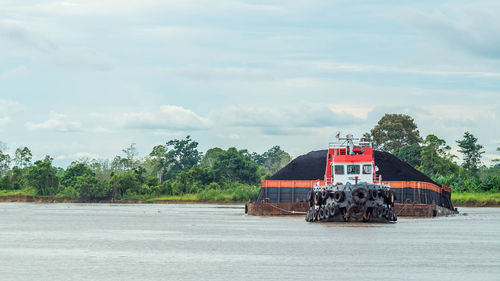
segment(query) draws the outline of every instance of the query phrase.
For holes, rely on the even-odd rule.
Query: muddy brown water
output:
[[[273,280],[500,280],[500,208],[459,208],[460,215],[428,219],[400,219],[396,224],[379,224],[307,223],[300,217],[263,217],[245,216],[243,205],[208,205],[186,204],[146,205],[5,203],[0,203],[0,280]]]

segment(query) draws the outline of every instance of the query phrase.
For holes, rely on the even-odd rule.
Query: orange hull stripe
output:
[[[281,188],[279,187],[293,188],[297,187],[298,188],[312,188],[314,184],[318,182],[317,180],[309,181],[311,180],[266,180],[261,182],[261,187],[268,187]],[[324,185],[324,181],[319,181],[319,185]]]
[[[431,190],[436,192],[441,193],[442,189],[441,187],[431,183],[418,181],[389,181],[387,182],[383,182],[389,184],[391,189],[411,188],[420,189],[424,189]]]
[[[425,189],[434,191],[440,193],[444,190],[448,192],[452,192],[450,188],[444,185],[441,187],[431,183],[418,181],[383,181],[384,184],[388,184],[391,189],[412,188],[421,189]],[[261,182],[261,187],[278,188],[312,188],[314,184],[318,182],[317,180],[309,181],[311,180],[265,180]],[[319,185],[325,185],[324,181],[319,181]]]

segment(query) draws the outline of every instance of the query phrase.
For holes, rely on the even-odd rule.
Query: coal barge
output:
[[[340,145],[330,145],[329,149],[310,152],[295,159],[269,179],[261,182],[261,188],[256,202],[246,203],[245,210],[248,215],[305,215],[307,221],[332,221],[361,219],[365,221],[377,219],[393,221],[399,216],[433,217],[458,213],[451,200],[451,188],[438,184],[428,177],[401,160],[389,153],[375,150],[367,142],[349,143],[348,138],[352,140],[352,136],[347,136]],[[352,199],[349,206],[339,207],[337,203],[332,212],[332,206],[336,203],[334,197],[335,191],[341,189],[349,194],[357,188],[363,188],[362,193],[366,200],[363,204],[353,204]],[[323,192],[328,189],[328,204],[319,204],[311,195],[319,191]],[[371,189],[377,189],[377,199],[370,195]],[[381,200],[386,203],[381,204],[376,200]],[[380,190],[387,189],[386,193]]]

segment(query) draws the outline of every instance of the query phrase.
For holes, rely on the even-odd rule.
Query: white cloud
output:
[[[170,105],[163,105],[158,110],[150,112],[140,111],[142,112],[133,112],[121,114],[117,122],[120,126],[125,128],[144,129],[167,130],[201,130],[209,128],[212,126],[212,122],[208,118],[202,117],[190,110],[180,106]]]
[[[5,43],[13,43],[17,47],[21,47],[29,49],[33,49],[38,51],[46,55],[56,52],[59,50],[58,46],[49,39],[44,36],[31,31],[22,26],[19,21],[0,20],[0,38],[3,38]]]
[[[40,13],[52,15],[91,16],[95,16],[104,15],[110,17],[123,17],[132,14],[143,13],[160,10],[167,15],[175,15],[176,13],[191,14],[224,12],[249,11],[259,13],[274,13],[284,11],[282,7],[265,4],[259,4],[247,3],[243,1],[237,1],[217,0],[219,1],[201,0],[192,1],[186,0],[171,0],[167,1],[155,0],[130,0],[126,1],[114,0],[108,0],[104,1],[100,0],[70,1],[53,1],[37,1],[37,4],[24,4],[24,1],[13,1],[9,6],[15,9],[22,9],[28,12],[35,13]]]
[[[74,68],[85,68],[94,70],[107,71],[112,68],[112,61],[106,54],[95,49],[79,45],[70,47],[66,46],[62,47],[51,38],[41,31],[33,23],[27,24],[21,21],[5,20],[0,20],[0,39],[6,43],[7,47],[12,47],[6,50],[10,53],[15,53],[19,56],[38,61]],[[5,75],[19,75],[27,72],[25,66],[21,66],[6,74],[0,74],[0,78]],[[17,53],[20,49],[28,52],[21,52]],[[29,52],[34,50],[36,52]]]
[[[500,78],[500,72],[480,71],[438,71],[423,69],[417,69],[406,67],[401,67],[382,65],[359,64],[339,62],[305,62],[304,64],[323,71],[342,72],[355,72],[378,73],[400,73],[421,75],[444,76],[452,76],[475,77],[496,78]]]
[[[23,110],[24,106],[20,103],[16,101],[0,99],[0,114],[11,114],[16,113],[22,110]]]
[[[459,49],[488,58],[496,59],[500,58],[500,49],[497,47],[500,43],[500,21],[496,12],[500,7],[497,1],[486,2],[470,4],[460,4],[452,6],[440,7],[438,6],[430,12],[426,12],[417,10],[409,10],[403,13],[404,17],[402,20],[408,22],[436,40],[439,43],[443,43],[453,49]]]
[[[234,139],[235,140],[240,139],[240,135],[238,134],[231,134],[227,137],[230,139]]]
[[[88,152],[76,152],[76,153],[64,155],[60,155],[55,157],[55,160],[62,160],[83,159],[98,159],[102,158],[100,155]]]
[[[11,122],[12,118],[11,115],[12,115],[19,112],[23,110],[24,106],[18,102],[17,101],[7,100],[0,99],[0,126],[5,125]]]
[[[497,161],[500,161],[500,155],[498,154],[486,153],[482,155],[483,157],[484,163],[489,164],[498,163]],[[493,162],[493,160],[497,160],[495,161],[497,162]]]
[[[29,72],[28,71],[27,69],[23,64],[12,69],[2,73],[0,73],[0,79],[13,78],[25,75]]]
[[[6,116],[8,117],[0,117],[0,125],[4,125],[10,122],[11,118],[10,120],[10,117]]]
[[[354,116],[360,119],[367,119],[369,113],[373,111],[375,107],[374,105],[362,105],[358,103],[359,104],[331,104],[326,106],[334,112],[341,114],[345,114]]]
[[[257,128],[267,135],[299,134],[319,128],[346,126],[360,123],[364,120],[346,111],[332,110],[335,106],[320,104],[302,104],[294,106],[261,107],[247,106],[231,107],[213,114],[213,118],[220,124],[224,124],[231,127],[250,127]]]
[[[174,75],[193,80],[230,80],[253,81],[267,81],[276,79],[276,74],[269,70],[241,67],[215,67],[193,66],[184,66],[186,67],[172,68],[166,68],[162,70],[168,75]]]
[[[279,86],[289,87],[296,88],[311,88],[321,86],[320,79],[308,78],[289,78],[287,79],[281,79],[276,81],[275,84]]]
[[[93,132],[98,133],[109,133],[113,131],[109,129],[101,126],[98,126],[94,128],[93,131]]]
[[[153,131],[152,134],[156,136],[169,137],[173,137],[184,136],[184,132],[168,130],[159,129]]]
[[[27,122],[24,126],[30,131],[44,131],[65,132],[74,132],[81,131],[82,127],[80,123],[68,120],[67,116],[63,114],[52,112],[50,118],[44,121],[39,123]]]

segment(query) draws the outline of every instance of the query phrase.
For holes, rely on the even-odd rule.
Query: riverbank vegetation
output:
[[[243,202],[257,199],[260,181],[280,169],[291,160],[291,156],[276,145],[262,154],[250,153],[246,150],[239,150],[233,147],[226,150],[219,148],[209,149],[204,155],[198,149],[198,143],[188,136],[183,139],[175,139],[154,147],[147,157],[139,158],[135,143],[122,150],[123,154],[116,156],[112,161],[82,159],[74,162],[65,169],[53,166],[53,160],[49,155],[32,163],[32,152],[26,147],[19,148],[13,157],[1,151],[0,196],[33,196],[53,198],[63,198],[77,201],[90,202],[124,200],[159,201],[164,200],[226,202]]]
[[[399,158],[430,177],[438,183],[451,187],[454,193],[488,193],[494,195],[500,193],[500,157],[493,160],[492,165],[487,166],[482,164],[483,146],[478,143],[478,139],[468,131],[465,132],[462,139],[456,141],[461,155],[462,165],[457,164],[458,156],[451,154],[451,147],[444,140],[433,134],[428,135],[424,138],[421,137],[414,121],[410,116],[402,114],[386,114],[369,133],[365,133],[364,137],[372,139],[375,148],[392,153]],[[500,155],[500,147],[496,149]]]
[[[495,193],[483,192],[462,192],[460,193],[456,192],[452,194],[451,198],[455,205],[462,206],[476,206],[480,207],[485,206],[500,206],[500,192]]]
[[[118,200],[167,201],[243,202],[256,199],[259,191],[259,182],[273,174],[290,162],[291,156],[277,145],[262,154],[232,147],[225,150],[220,148],[212,148],[203,153],[198,150],[198,143],[188,136],[183,139],[174,139],[153,147],[150,153],[144,157],[139,157],[135,144],[132,144],[111,160],[95,159],[81,159],[74,162],[65,169],[53,166],[53,158],[49,155],[33,162],[31,150],[27,147],[19,147],[12,156],[6,152],[6,146],[0,142],[0,196],[25,196],[66,199],[84,202],[114,201]],[[460,166],[457,162],[458,157],[451,153],[451,147],[442,139],[432,134],[422,138],[414,121],[410,116],[401,114],[385,114],[370,132],[364,134],[364,138],[372,140],[375,148],[392,153],[428,176],[438,183],[451,187],[455,202],[471,202],[493,204],[500,204],[500,160],[494,160],[492,165],[486,166],[482,164],[483,147],[475,136],[469,132],[465,132],[462,139],[457,141],[462,160]]]

